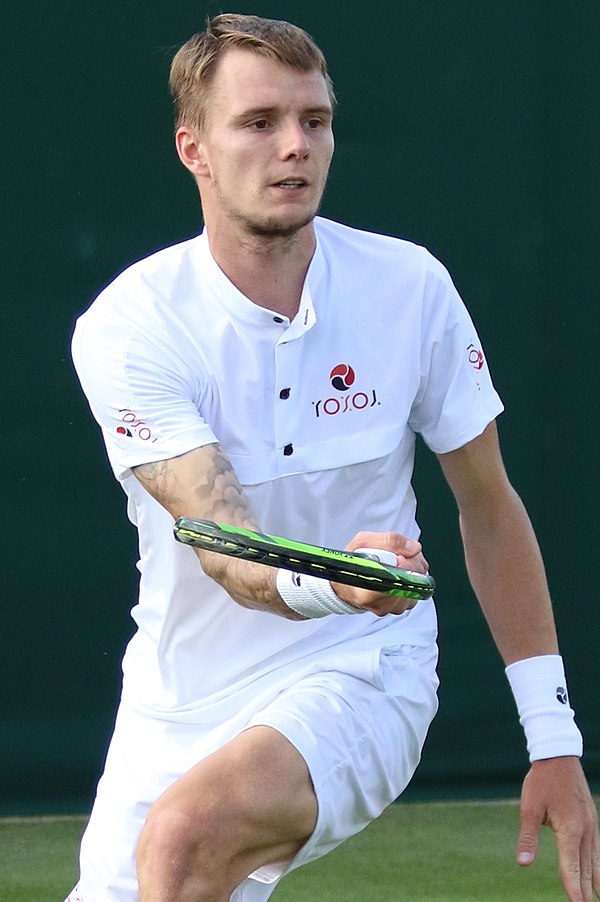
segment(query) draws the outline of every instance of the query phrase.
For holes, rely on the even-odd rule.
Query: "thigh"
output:
[[[192,784],[202,781],[201,792],[206,802],[206,791],[220,791],[231,804],[237,787],[238,797],[228,809],[237,811],[234,821],[222,819],[228,830],[239,829],[242,802],[248,806],[260,797],[262,803],[255,806],[255,820],[248,816],[254,841],[245,843],[255,854],[262,844],[273,847],[272,836],[266,835],[272,821],[275,831],[284,841],[277,854],[289,859],[312,831],[316,815],[316,804],[308,771],[303,758],[287,739],[269,726],[245,732],[250,713],[218,727],[163,721],[143,716],[122,705],[118,714],[103,773],[99,782],[91,816],[82,840],[80,854],[80,882],[74,898],[85,900],[101,899],[105,902],[138,902],[136,854],[140,837],[150,812],[165,800],[188,804],[197,795]],[[268,892],[251,882],[238,897],[243,900],[268,898]],[[286,796],[276,792],[277,787],[288,787]],[[244,774],[243,786],[238,778]]]
[[[175,864],[175,871],[180,874],[195,875],[198,885],[218,886],[219,892],[231,892],[263,863],[291,860],[313,832],[317,815],[317,804],[307,763],[293,744],[279,731],[268,725],[256,725],[244,730],[219,749],[202,759],[168,787],[151,809],[142,832],[138,849],[138,859],[146,886],[159,879],[167,880],[164,863],[165,859]]]

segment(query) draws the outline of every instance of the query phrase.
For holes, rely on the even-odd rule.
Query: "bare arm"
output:
[[[133,472],[145,489],[175,518],[183,516],[216,520],[251,529],[259,528],[252,514],[242,488],[228,459],[219,444],[210,444],[175,458],[136,467]],[[255,563],[228,557],[194,548],[206,573],[224,587],[229,594],[242,606],[271,612],[292,620],[303,619],[286,606],[276,590],[274,570]]]
[[[557,653],[558,647],[553,615],[543,562],[535,535],[523,503],[509,482],[501,457],[495,423],[491,423],[481,436],[456,451],[439,455],[441,466],[459,507],[460,524],[469,576],[493,636],[506,665],[518,660],[537,655]]]
[[[520,499],[508,481],[502,461],[495,424],[491,424],[482,435],[459,450],[439,456],[441,467],[458,503],[461,530],[469,576],[498,648],[506,664],[538,655],[557,654],[558,646],[549,593],[540,551],[528,516]],[[543,824],[551,826],[556,835],[561,877],[567,898],[572,902],[591,902],[594,892],[600,896],[600,844],[595,807],[578,758],[567,756],[534,761],[524,783],[521,807],[521,828],[517,848],[517,861],[522,865],[532,864],[537,854],[539,830]]]

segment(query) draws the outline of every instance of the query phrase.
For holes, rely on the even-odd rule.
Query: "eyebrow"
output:
[[[250,108],[232,117],[233,123],[240,123],[247,120],[263,116],[267,117],[277,113],[279,109],[277,106],[270,106],[266,107],[262,107]],[[331,106],[322,106],[308,107],[302,110],[302,115],[317,115],[329,118],[333,118],[333,111]]]

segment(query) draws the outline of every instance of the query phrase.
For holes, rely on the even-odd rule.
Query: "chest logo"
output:
[[[348,390],[355,383],[355,373],[352,367],[348,364],[337,364],[331,371],[329,375],[330,381],[333,387],[339,391],[343,392]]]
[[[311,402],[317,419],[323,415],[330,416],[335,416],[341,413],[348,413],[354,411],[361,411],[381,404],[374,388],[367,391],[359,390],[353,393],[349,391],[356,381],[355,371],[351,365],[344,363],[335,365],[329,375],[329,380],[333,388],[341,394]]]

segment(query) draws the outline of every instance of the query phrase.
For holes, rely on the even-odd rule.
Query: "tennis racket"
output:
[[[422,600],[432,597],[436,583],[431,576],[381,563],[376,557],[363,553],[353,553],[290,540],[208,520],[179,517],[175,522],[174,535],[179,542],[206,550],[322,578],[399,597]]]

